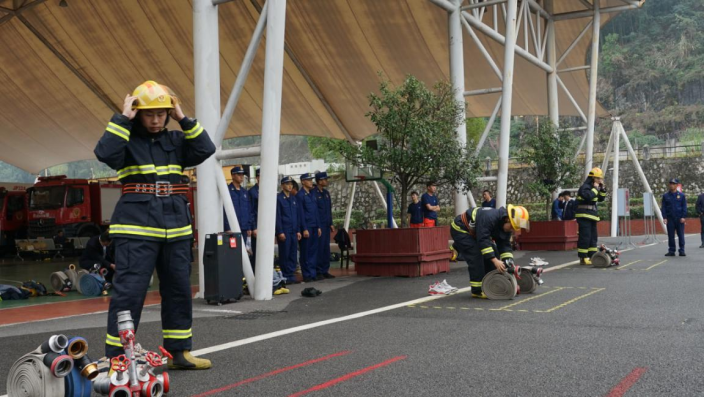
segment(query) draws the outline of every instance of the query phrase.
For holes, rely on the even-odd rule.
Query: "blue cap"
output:
[[[300,178],[302,181],[305,180],[313,180],[315,177],[316,176],[312,173],[303,173]]]
[[[234,174],[245,174],[245,172],[242,166],[240,165],[235,165],[231,170],[231,175]]]
[[[260,176],[260,168],[257,168],[255,172],[256,177],[257,176]]]
[[[315,174],[315,179],[318,180],[324,179],[328,179],[328,175],[327,172],[319,172]]]
[[[674,184],[678,184],[680,183],[679,179],[675,178],[671,179],[669,183]]]
[[[293,178],[289,176],[286,176],[282,178],[280,184],[288,183],[292,183],[293,182]]]

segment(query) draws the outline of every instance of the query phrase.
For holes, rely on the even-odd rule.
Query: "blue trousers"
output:
[[[297,237],[295,232],[285,232],[286,240],[282,242],[278,240],[279,256],[279,261],[281,270],[284,277],[290,282],[295,280],[296,262],[297,264],[297,250],[298,244]]]
[[[299,263],[300,263],[302,275],[304,279],[315,279],[316,275],[317,259],[319,244],[318,228],[307,227],[309,238],[302,238],[301,243],[301,249]]]
[[[330,267],[330,225],[322,227],[322,233],[318,243],[319,245],[317,262],[317,274],[328,274]]]
[[[675,245],[675,234],[678,233],[679,252],[684,253],[685,242],[684,237],[684,224],[680,223],[680,219],[671,219],[669,216],[667,223],[669,253],[675,253],[676,248]]]
[[[192,349],[192,295],[190,283],[191,251],[191,239],[172,242],[160,242],[121,238],[114,238],[116,271],[114,277],[108,316],[108,327],[105,348],[106,357],[111,358],[124,353],[120,343],[117,322],[117,313],[124,310],[130,310],[137,332],[150,279],[156,267],[161,298],[161,316],[163,332],[163,345],[170,352]]]

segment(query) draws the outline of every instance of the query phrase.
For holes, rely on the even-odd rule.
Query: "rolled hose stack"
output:
[[[86,275],[90,274],[89,272],[83,269],[81,269],[76,272],[77,281],[74,284],[74,285],[76,289],[79,293],[83,294],[83,291],[81,287],[80,280],[84,275]]]
[[[482,289],[488,299],[497,300],[511,300],[517,295],[517,281],[514,275],[507,273],[509,272],[501,273],[496,270],[492,270],[485,275],[482,281]]]
[[[79,292],[86,296],[100,296],[105,289],[106,281],[101,275],[92,273],[88,273],[80,276],[78,283],[80,287]]]

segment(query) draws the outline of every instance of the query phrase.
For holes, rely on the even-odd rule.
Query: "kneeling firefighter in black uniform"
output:
[[[495,269],[503,273],[507,269],[502,261],[513,257],[510,239],[514,231],[529,228],[529,212],[523,207],[509,204],[506,209],[502,207],[496,209],[487,207],[483,208],[473,208],[456,217],[451,225],[451,235],[454,241],[453,248],[467,261],[472,297],[486,299],[486,295],[482,292],[482,280],[487,273]]]
[[[129,309],[137,330],[150,279],[156,267],[160,282],[161,308],[164,347],[173,355],[168,364],[171,369],[205,369],[211,366],[210,361],[192,356],[192,299],[190,281],[192,228],[187,199],[188,185],[181,182],[183,168],[198,165],[215,153],[215,147],[207,133],[197,120],[186,117],[169,89],[153,81],[146,81],[125,98],[123,112],[112,117],[94,151],[98,159],[117,171],[118,177],[123,185],[122,194],[111,220],[110,233],[115,249],[116,272],[113,281],[113,292],[109,310],[105,351],[108,358],[124,354],[117,328],[117,313]],[[171,117],[179,123],[183,131],[169,131],[166,127]]]

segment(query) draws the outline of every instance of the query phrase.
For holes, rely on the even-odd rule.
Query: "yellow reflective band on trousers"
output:
[[[456,225],[454,221],[451,224],[452,228],[457,231],[462,233],[469,234],[467,231],[463,230],[460,226]]]
[[[128,130],[124,128],[123,127],[111,122],[109,122],[107,128],[106,126],[106,131],[109,132],[126,140],[129,141],[130,134],[129,130]]]
[[[509,252],[505,252],[505,253],[500,254],[500,259],[513,258],[513,253]]]
[[[601,219],[597,216],[596,216],[584,213],[576,213],[575,216],[577,218],[585,218],[591,220],[598,221]]]
[[[112,346],[122,347],[122,345],[120,342],[120,338],[118,337],[114,337],[109,334],[107,334],[105,343]]]
[[[113,235],[135,235],[151,237],[165,238],[167,239],[192,235],[192,229],[191,225],[178,228],[168,229],[148,227],[133,225],[115,224],[110,226],[110,234]]]
[[[187,329],[189,330],[163,330],[163,338],[166,339],[184,339],[191,338],[192,336],[192,329]]]
[[[203,131],[204,129],[200,124],[198,121],[195,126],[191,129],[186,131],[184,131],[185,139],[193,139],[200,135]]]
[[[173,174],[182,175],[183,168],[179,165],[175,165],[171,164],[166,166],[156,166],[153,164],[146,164],[148,165],[133,166],[129,166],[121,169],[117,171],[118,179],[121,179],[128,176],[132,175],[143,174],[141,175],[148,174],[164,175]]]
[[[578,253],[588,253],[588,249],[584,249],[578,248]]]
[[[482,248],[481,252],[483,255],[491,253],[494,251],[492,247],[488,247],[483,249]]]
[[[594,252],[598,251],[598,248],[596,247],[590,247],[586,250],[589,252],[592,252],[590,251]]]
[[[470,283],[471,287],[482,287],[482,283],[480,280],[479,282],[475,281],[471,281]]]

